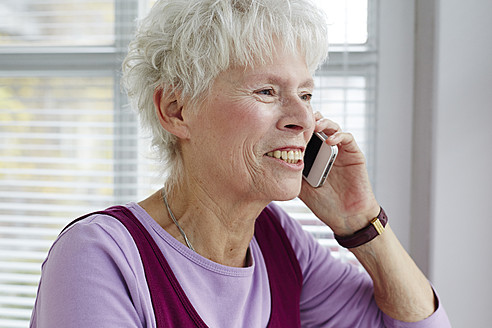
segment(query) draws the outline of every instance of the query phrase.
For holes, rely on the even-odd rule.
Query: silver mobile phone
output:
[[[316,188],[322,186],[325,181],[327,176],[331,169],[338,153],[338,147],[329,145],[325,142],[328,137],[322,132],[315,132],[308,143],[304,153],[304,162],[303,177],[310,185]]]

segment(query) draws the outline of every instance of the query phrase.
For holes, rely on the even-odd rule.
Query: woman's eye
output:
[[[257,91],[258,94],[272,96],[274,95],[274,90],[270,88],[271,89],[264,89]]]
[[[303,94],[301,95],[301,99],[305,101],[310,101],[312,98],[312,94],[308,93],[307,94]]]

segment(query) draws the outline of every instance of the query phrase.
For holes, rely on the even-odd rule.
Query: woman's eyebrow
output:
[[[278,85],[283,85],[288,84],[290,83],[290,79],[286,78],[284,78],[274,75],[266,73],[265,74],[259,73],[261,74],[253,74],[246,77],[246,81],[250,82],[259,81],[266,83]],[[314,87],[314,82],[313,78],[310,77],[304,81],[299,84],[300,89],[301,88],[308,88],[313,89]]]

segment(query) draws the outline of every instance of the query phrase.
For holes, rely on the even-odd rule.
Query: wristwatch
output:
[[[380,212],[377,217],[373,218],[368,226],[357,231],[351,235],[342,237],[335,234],[335,238],[339,244],[343,247],[348,248],[354,248],[362,245],[372,240],[384,232],[385,227],[388,221],[387,216],[382,207],[380,207]]]

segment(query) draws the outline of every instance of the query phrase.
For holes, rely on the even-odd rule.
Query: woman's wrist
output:
[[[360,214],[350,216],[345,218],[341,223],[332,225],[328,224],[336,236],[345,237],[350,236],[361,230],[365,228],[370,224],[373,219],[379,215],[381,208],[377,203],[376,205],[371,207],[371,209],[358,213]]]
[[[352,235],[342,236],[335,234],[335,238],[339,244],[343,247],[348,248],[353,248],[358,247],[365,244],[369,242],[380,235],[384,232],[384,228],[388,220],[386,214],[380,206],[380,210],[377,216],[371,219],[368,225],[354,232]]]

